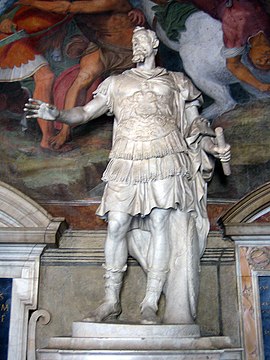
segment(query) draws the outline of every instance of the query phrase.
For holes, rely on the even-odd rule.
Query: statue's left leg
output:
[[[151,243],[149,251],[150,256],[147,277],[147,283],[146,294],[142,303],[141,304],[141,315],[142,319],[141,322],[145,324],[154,324],[159,322],[157,315],[158,303],[166,280],[169,267],[170,252],[170,248],[168,236],[169,230],[168,232],[169,217],[171,210],[167,209],[153,209],[149,216],[149,220],[151,236]]]
[[[160,322],[157,315],[158,308],[158,304],[162,291],[165,281],[166,281],[167,271],[155,271],[152,269],[150,269],[147,275],[147,283],[146,294],[140,306],[141,308],[141,324],[156,324]]]

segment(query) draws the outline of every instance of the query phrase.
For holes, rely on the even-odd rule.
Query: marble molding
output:
[[[29,310],[36,309],[37,307],[37,300],[39,276],[39,270],[40,256],[44,249],[45,245],[30,244],[32,245],[23,245],[9,244],[9,245],[0,244],[0,278],[13,278],[12,295],[12,300],[10,312],[10,326],[9,333],[8,356],[8,360],[21,360],[26,359],[28,324]]]
[[[225,213],[219,220],[221,226],[225,237],[229,238],[235,242],[236,254],[236,266],[238,290],[238,295],[240,315],[242,345],[244,349],[244,356],[245,360],[265,360],[262,331],[262,316],[260,306],[259,276],[270,276],[270,226],[269,222],[270,206],[270,181],[243,198]]]
[[[268,243],[245,246],[241,245],[237,250],[238,276],[242,326],[242,336],[245,347],[246,355],[246,360],[264,360],[264,351],[262,331],[262,322],[260,308],[258,276],[270,276],[270,238]]]
[[[31,199],[12,187],[0,181],[0,278],[12,279],[12,287],[9,330],[8,353],[8,360],[26,360],[28,328],[29,310],[37,310],[37,304],[39,284],[40,257],[47,244],[55,245],[65,225],[63,218],[54,218],[46,211]]]

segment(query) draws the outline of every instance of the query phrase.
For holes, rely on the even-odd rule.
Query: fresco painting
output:
[[[230,85],[239,83],[246,91],[251,96],[255,98],[269,98],[269,51],[270,47],[267,37],[270,31],[270,18],[262,6],[254,0],[250,1],[237,1],[233,3],[224,1],[210,1],[194,0],[190,3],[184,3],[177,1],[171,1],[162,6],[156,5],[153,1],[142,0],[143,8],[149,23],[156,19],[156,32],[165,44],[179,52],[182,60],[184,70],[193,81],[197,87],[212,99],[213,103],[202,111],[203,116],[213,119],[227,111],[233,109],[237,102],[233,97],[230,90]]]
[[[214,177],[209,186],[209,197],[215,199],[237,199],[269,180],[270,166],[270,127],[269,123],[270,85],[269,6],[267,1],[250,0],[245,2],[258,14],[253,23],[234,30],[234,34],[229,34],[227,27],[229,16],[239,11],[243,1],[168,1],[162,0],[152,2],[148,0],[122,1],[115,5],[109,0],[104,9],[96,10],[97,1],[35,1],[22,0],[18,2],[2,0],[0,7],[0,159],[0,179],[12,185],[38,201],[63,201],[92,199],[101,196],[103,188],[100,178],[106,166],[111,144],[113,118],[105,116],[86,125],[71,129],[67,126],[51,125],[44,120],[26,120],[23,110],[25,101],[31,96],[54,104],[62,109],[84,104],[90,100],[99,83],[110,74],[119,73],[133,66],[131,59],[131,35],[136,24],[155,28],[161,41],[158,59],[159,65],[171,70],[185,72],[202,92],[205,100],[201,113],[212,121],[212,127],[223,126],[227,141],[232,145],[232,176],[226,179],[218,165]],[[206,31],[205,21],[210,21],[214,35]],[[170,6],[178,17],[166,19],[170,14]],[[220,55],[224,49],[231,54],[227,58]],[[255,46],[252,39],[257,36]],[[206,61],[205,52],[209,57]]]

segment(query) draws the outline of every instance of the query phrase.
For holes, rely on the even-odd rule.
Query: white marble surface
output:
[[[106,338],[154,338],[152,337],[161,338],[179,338],[183,337],[200,338],[200,330],[198,325],[155,325],[153,326],[137,324],[129,324],[115,323],[111,324],[105,323],[76,322],[74,321],[72,329],[72,336],[77,338],[80,337],[92,337],[95,333],[95,337]]]
[[[57,337],[51,338],[46,349],[42,349],[38,350],[38,358],[41,360],[72,359],[76,360],[97,359],[105,359],[142,360],[146,359],[165,360],[169,359],[186,360],[216,360],[220,359],[241,360],[241,349],[233,349],[229,337],[199,337],[197,331],[197,337],[192,336],[199,328],[195,325],[142,325],[86,323],[88,322],[75,322],[73,325],[73,333],[72,337]]]
[[[193,351],[189,350],[171,351],[172,350],[152,351],[121,351],[93,350],[83,351],[55,350],[39,353],[39,360],[90,360],[94,359],[103,360],[241,360],[241,349],[235,349],[233,350],[214,350],[210,351],[206,350],[197,350]]]

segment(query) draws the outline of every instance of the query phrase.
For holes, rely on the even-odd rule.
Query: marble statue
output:
[[[199,271],[200,257],[203,253],[209,228],[209,224],[206,209],[206,181],[210,179],[213,171],[214,156],[224,162],[230,160],[230,147],[227,143],[221,148],[217,145],[214,132],[210,127],[208,121],[200,116],[198,110],[201,100],[201,94],[184,74],[171,72],[163,68],[155,66],[155,57],[159,43],[155,33],[138,26],[134,31],[132,42],[133,48],[133,61],[138,66],[121,74],[108,77],[96,90],[94,99],[84,106],[60,111],[56,107],[31,98],[25,108],[29,117],[40,117],[52,121],[56,120],[71,125],[85,123],[106,113],[115,114],[113,141],[109,163],[103,175],[106,186],[97,215],[105,218],[109,221],[105,246],[105,296],[101,305],[84,320],[98,322],[117,316],[121,313],[120,294],[124,274],[126,270],[128,253],[136,259],[147,274],[146,294],[141,304],[141,324],[155,324],[159,322],[157,313],[160,297],[163,291],[166,299],[166,304],[163,323],[172,323],[193,324],[196,314],[196,306],[199,282]]]

